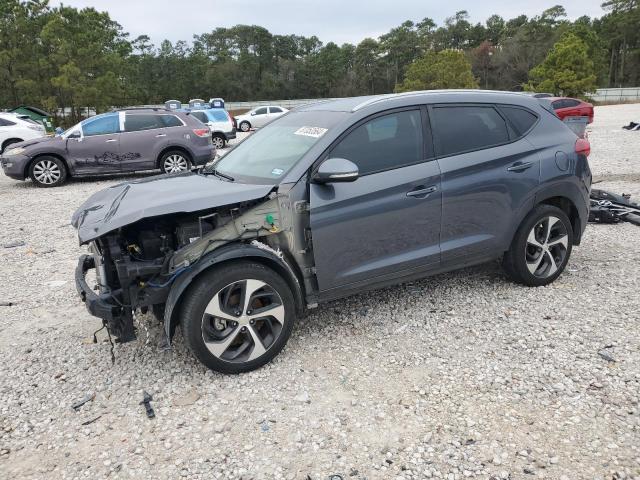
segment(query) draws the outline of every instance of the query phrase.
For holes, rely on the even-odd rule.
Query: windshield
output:
[[[215,166],[216,170],[237,180],[248,183],[269,184],[275,184],[310,150],[312,146],[345,116],[345,112],[319,111],[308,111],[304,112],[291,112],[266,126],[249,137],[220,159]]]

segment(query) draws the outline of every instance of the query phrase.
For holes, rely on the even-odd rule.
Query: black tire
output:
[[[216,148],[217,149],[221,149],[225,147],[226,145],[226,138],[222,135],[217,133],[212,135],[212,142]]]
[[[175,173],[179,173],[191,170],[192,163],[188,154],[181,150],[171,150],[166,152],[160,157],[159,166],[163,173],[171,174]]]
[[[223,373],[235,374],[256,369],[271,361],[282,349],[290,337],[296,317],[293,295],[286,281],[277,273],[261,264],[247,261],[237,261],[216,267],[202,274],[184,294],[180,316],[182,332],[187,345],[197,359],[210,369]],[[205,315],[205,310],[215,304],[214,300],[220,294],[219,311],[228,316],[229,307],[236,297],[239,305],[242,301],[242,315],[227,320],[213,315]],[[265,316],[259,317],[254,313],[255,320],[248,320],[249,316],[245,317],[244,304],[244,292],[249,289],[248,281],[263,283],[266,287],[254,291],[250,296],[247,312],[251,313],[252,308],[264,310]],[[284,307],[284,312],[273,317],[265,314],[276,311],[280,306]],[[255,307],[255,302],[265,302],[264,298],[270,298],[266,307]],[[267,347],[261,336],[255,337],[266,332]],[[259,338],[262,353],[255,342],[255,338]],[[281,327],[274,333],[273,324],[277,324]],[[277,316],[281,316],[282,322],[274,321]],[[210,348],[219,350],[216,356]],[[209,337],[209,342],[205,343],[204,336]]]
[[[251,124],[247,121],[242,121],[239,126],[239,129],[243,132],[248,132],[251,128]]]
[[[0,148],[0,154],[2,154],[9,146],[13,144],[22,142],[24,140],[18,139],[9,139],[4,142]]]
[[[570,258],[573,242],[573,232],[570,220],[564,211],[554,206],[541,204],[537,206],[525,217],[516,234],[509,249],[503,257],[503,267],[506,274],[514,281],[521,284],[534,287],[547,285],[551,283],[563,272]]]
[[[65,163],[56,157],[46,155],[35,158],[31,163],[28,170],[29,176],[35,185],[42,188],[49,188],[59,186],[65,183],[68,175],[67,169]]]

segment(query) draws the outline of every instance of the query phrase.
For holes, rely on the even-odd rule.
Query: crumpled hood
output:
[[[224,181],[213,175],[203,175],[187,172],[182,174],[154,176],[144,179],[122,183],[97,192],[84,202],[72,216],[71,223],[77,229],[80,244],[84,244],[118,228],[134,223],[145,218],[181,212],[191,212],[263,198],[273,189],[274,185],[254,185],[235,183]]]

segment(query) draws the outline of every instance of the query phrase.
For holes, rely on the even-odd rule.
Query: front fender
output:
[[[229,244],[215,250],[206,255],[186,272],[177,277],[172,286],[166,301],[164,316],[164,327],[167,338],[170,343],[179,319],[178,315],[180,303],[184,293],[198,275],[210,268],[223,262],[232,260],[253,258],[272,267],[282,275],[292,289],[298,312],[304,311],[304,295],[301,283],[295,271],[281,253],[262,243],[255,241],[250,244],[242,243]]]

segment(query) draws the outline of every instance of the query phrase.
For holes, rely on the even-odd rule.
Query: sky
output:
[[[445,19],[460,10],[468,10],[472,23],[483,22],[491,15],[496,13],[507,19],[523,14],[531,17],[540,14],[544,9],[560,4],[564,6],[571,20],[583,15],[600,16],[604,13],[600,6],[603,0],[512,0],[485,0],[481,1],[459,0],[326,0],[315,2],[303,0],[64,0],[50,0],[50,5],[55,6],[62,4],[79,8],[92,7],[101,11],[107,11],[133,38],[146,33],[157,46],[163,39],[192,41],[193,35],[208,32],[218,27],[230,27],[237,24],[261,25],[275,34],[315,35],[326,44],[331,41],[340,44],[347,42],[356,44],[366,37],[376,38],[407,20],[419,21],[425,17],[433,18],[439,26]]]

